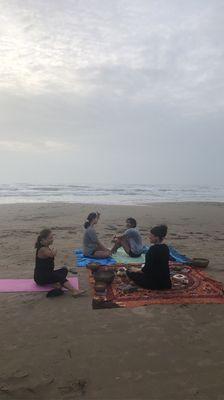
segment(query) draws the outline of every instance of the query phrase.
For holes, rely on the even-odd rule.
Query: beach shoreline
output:
[[[186,202],[190,201],[205,202],[224,202],[224,187],[221,185],[203,185],[159,184],[130,184],[126,183],[120,184],[105,183],[77,184],[65,184],[67,183],[48,184],[13,183],[15,184],[0,184],[0,204],[7,203],[11,204],[16,203],[34,203],[49,202],[60,203],[64,202],[71,203],[81,203],[86,204],[90,203],[112,205],[117,205],[121,204],[128,205],[137,205],[160,202],[164,203],[173,202]]]
[[[55,244],[58,248],[58,264],[62,262],[65,254],[82,246],[83,224],[89,212],[97,210],[102,214],[97,229],[100,239],[110,248],[112,236],[117,232],[121,232],[125,227],[126,218],[132,216],[136,219],[145,244],[147,244],[150,227],[160,223],[168,224],[167,242],[191,258],[196,257],[210,258],[209,270],[222,268],[222,246],[224,239],[224,219],[223,215],[224,203],[190,202],[178,203],[150,203],[141,206],[123,205],[84,204],[58,203],[36,203],[0,205],[0,238],[2,246],[1,273],[5,275],[5,267],[9,260],[12,259],[11,273],[15,273],[16,277],[29,271],[26,264],[33,265],[33,245],[39,231],[45,227],[52,228],[56,236]],[[23,265],[23,269],[16,267],[17,263]],[[19,248],[22,254],[18,253]]]
[[[48,300],[43,293],[1,293],[0,314],[2,321],[0,335],[2,353],[0,364],[2,372],[1,381],[0,399],[44,399],[53,400],[80,398],[106,400],[125,399],[179,400],[180,396],[184,400],[196,398],[202,400],[220,400],[224,389],[222,371],[223,355],[223,338],[224,330],[222,305],[154,306],[131,309],[91,310],[91,294],[86,269],[79,269],[79,279],[81,288],[88,290],[88,295],[79,299],[73,299],[67,294],[61,298]],[[142,206],[77,204],[65,203],[39,203],[0,205],[0,241],[1,245],[0,278],[32,278],[34,263],[34,242],[39,231],[44,227],[51,227],[55,236],[55,245],[58,249],[57,266],[61,266],[68,254],[70,266],[74,266],[75,260],[73,250],[82,246],[83,224],[89,212],[97,210],[102,214],[97,229],[100,238],[107,246],[111,246],[111,238],[117,232],[121,232],[125,227],[125,219],[130,216],[136,218],[144,243],[148,243],[149,228],[158,223],[166,223],[168,227],[168,236],[166,242],[187,256],[208,258],[210,262],[206,272],[212,277],[223,282],[223,254],[224,230],[223,203],[190,202],[178,203],[152,203]]]

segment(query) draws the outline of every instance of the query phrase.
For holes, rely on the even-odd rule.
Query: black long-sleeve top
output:
[[[151,289],[167,289],[171,288],[171,284],[169,266],[169,247],[165,244],[156,244],[151,246],[146,254],[146,259],[145,264],[142,270],[144,277],[144,279],[148,284]]]

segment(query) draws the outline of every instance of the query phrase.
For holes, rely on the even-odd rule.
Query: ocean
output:
[[[0,204],[27,203],[44,203],[55,202],[101,204],[106,204],[143,205],[148,203],[161,202],[224,202],[224,186],[208,186],[172,185],[128,184],[95,184],[87,185],[65,184],[58,184],[42,185],[22,183],[16,184],[0,184]]]

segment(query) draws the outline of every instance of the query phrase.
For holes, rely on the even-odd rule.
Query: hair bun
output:
[[[162,239],[166,236],[168,228],[167,227],[165,224],[160,224],[162,225],[158,225],[152,228],[150,232],[154,235],[160,238],[161,239]]]

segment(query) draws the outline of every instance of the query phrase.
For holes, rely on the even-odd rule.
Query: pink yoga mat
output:
[[[53,287],[53,286],[49,284],[50,285],[39,286],[35,283],[33,279],[0,279],[0,292],[46,292],[54,288]],[[74,286],[74,288],[78,289],[78,278],[76,277],[71,277],[73,278],[69,278],[70,283]]]

